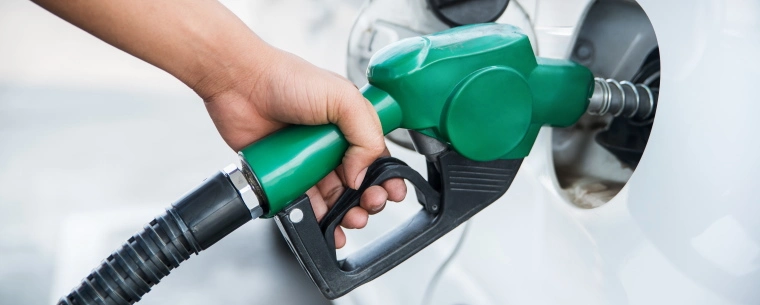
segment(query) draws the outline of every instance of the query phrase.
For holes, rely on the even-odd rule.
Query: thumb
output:
[[[331,107],[334,113],[330,113],[331,122],[337,125],[350,145],[342,160],[344,181],[350,188],[358,189],[366,173],[367,167],[374,161],[381,156],[385,149],[385,144],[380,121],[372,105],[363,96],[359,91],[354,89],[342,99],[337,100],[335,107]]]

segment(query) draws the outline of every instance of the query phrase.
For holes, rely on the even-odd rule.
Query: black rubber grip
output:
[[[400,161],[391,158],[378,160],[370,168],[360,189],[364,190],[371,185],[377,185],[390,178],[404,178],[414,185],[417,198],[423,206],[419,212],[402,224],[341,260],[337,260],[332,236],[335,228],[350,207],[357,205],[361,194],[358,190],[348,194],[332,207],[336,211],[327,215],[318,224],[308,197],[302,196],[277,214],[275,219],[288,244],[297,257],[301,265],[326,298],[333,299],[344,295],[357,287],[374,279],[400,264],[488,206],[504,194],[511,184],[519,169],[523,159],[477,162],[465,158],[454,151],[447,151],[437,156],[437,163],[429,163],[427,182],[418,173]],[[293,220],[290,216],[297,208],[302,216]]]
[[[251,219],[251,214],[232,183],[223,172],[219,172],[167,209],[165,213],[157,217],[107,258],[96,268],[74,289],[66,296],[59,300],[58,305],[127,305],[135,303],[174,268],[194,254],[204,250]]]

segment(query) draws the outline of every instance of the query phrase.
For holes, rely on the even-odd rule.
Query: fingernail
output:
[[[372,212],[377,212],[381,211],[384,207],[384,203],[383,205],[380,205],[372,208]]]
[[[366,175],[367,169],[368,168],[364,168],[358,175],[355,182],[355,186],[354,189],[357,189],[362,186],[361,185]]]

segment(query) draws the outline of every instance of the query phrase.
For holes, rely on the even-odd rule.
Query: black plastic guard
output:
[[[502,196],[511,184],[522,162],[522,159],[478,162],[467,159],[452,151],[448,151],[439,156],[440,172],[434,168],[432,163],[428,165],[429,177],[435,180],[424,186],[414,185],[426,189],[439,185],[440,199],[439,209],[435,212],[424,208],[404,223],[343,260],[336,261],[334,244],[325,240],[325,235],[315,217],[308,198],[304,195],[278,214],[275,219],[280,229],[302,266],[326,298],[333,299],[342,296],[359,286],[372,280],[388,271],[429,245],[464,222]],[[296,222],[292,221],[289,216],[294,209],[301,209],[303,217]],[[384,180],[396,177],[406,178],[399,175],[386,174]]]

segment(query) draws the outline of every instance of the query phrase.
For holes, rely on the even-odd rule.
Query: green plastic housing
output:
[[[586,110],[593,87],[593,75],[587,68],[568,60],[536,58],[527,37],[516,27],[500,24],[481,24],[455,28],[431,35],[406,39],[393,44],[379,51],[371,58],[367,73],[369,85],[361,89],[364,95],[374,106],[386,134],[397,128],[412,129],[448,143],[463,156],[478,161],[522,158],[528,155],[542,125],[565,127],[574,124]],[[265,217],[272,217],[338,166],[349,144],[335,125],[316,126],[292,126],[279,131],[243,149],[240,154],[257,179],[266,198]]]

